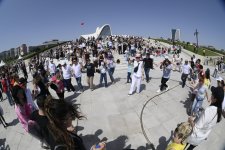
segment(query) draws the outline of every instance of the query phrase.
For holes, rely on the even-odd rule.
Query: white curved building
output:
[[[81,35],[81,37],[85,39],[92,38],[94,37],[96,39],[102,38],[106,38],[107,36],[111,36],[112,35],[111,30],[111,28],[109,24],[107,24],[103,25],[100,29],[99,27],[96,28],[96,32],[94,33],[85,35]]]

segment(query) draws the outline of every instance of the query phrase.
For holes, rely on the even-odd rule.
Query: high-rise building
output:
[[[15,57],[15,48],[11,48],[9,51],[10,53],[10,57],[13,58]]]
[[[22,56],[27,54],[27,48],[26,44],[22,44],[20,47],[20,53],[18,54],[22,55]]]
[[[173,29],[171,30],[172,36],[172,41],[180,41],[180,29]]]

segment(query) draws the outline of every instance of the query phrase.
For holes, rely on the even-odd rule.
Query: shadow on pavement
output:
[[[6,139],[4,138],[5,139],[0,139],[0,150],[10,150],[10,148],[8,144],[6,146]]]
[[[171,137],[167,140],[165,136],[163,136],[159,138],[159,144],[156,148],[156,150],[165,150],[167,147],[169,143],[172,138],[172,136],[169,136]],[[172,134],[173,134],[172,130],[171,133]]]
[[[18,124],[19,122],[19,120],[17,119],[15,119],[9,123],[9,126],[14,126]]]
[[[188,97],[185,101],[181,101],[179,102],[184,104],[184,108],[186,108],[186,112],[188,116],[189,115],[191,114],[191,109],[192,103],[193,95],[191,91],[190,92],[189,90]]]
[[[98,129],[94,134],[90,134],[86,135],[79,134],[80,137],[82,138],[85,145],[86,149],[89,149],[94,145],[102,141],[106,141],[106,149],[109,150],[133,150],[135,149],[131,149],[131,144],[130,144],[126,146],[127,140],[128,142],[128,137],[124,135],[122,135],[116,138],[115,140],[111,141],[107,141],[108,140],[107,137],[105,137],[101,139],[98,137],[103,133],[102,129]],[[154,145],[152,145],[146,144],[145,146],[141,146],[136,149],[137,150],[155,150]],[[83,127],[79,126],[77,130],[79,131],[84,129]]]

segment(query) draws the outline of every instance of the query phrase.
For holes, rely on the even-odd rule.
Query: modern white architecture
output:
[[[111,30],[111,29],[110,25],[106,24],[101,27],[97,27],[96,32],[91,34],[83,35],[80,36],[85,39],[92,38],[98,39],[101,38],[106,38],[107,36],[111,36],[112,35]]]

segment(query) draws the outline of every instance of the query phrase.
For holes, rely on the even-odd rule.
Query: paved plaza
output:
[[[152,78],[148,84],[144,79],[141,84],[141,90],[140,94],[135,93],[128,97],[128,92],[130,88],[130,83],[126,83],[127,69],[127,64],[123,55],[114,54],[115,60],[120,59],[121,63],[117,64],[114,75],[116,82],[115,84],[111,84],[109,76],[107,77],[109,84],[108,88],[102,87],[98,87],[99,81],[99,74],[95,73],[94,81],[95,85],[95,90],[93,91],[87,89],[86,74],[83,74],[82,78],[82,82],[85,87],[85,91],[82,93],[65,92],[66,100],[74,103],[81,104],[80,107],[81,111],[86,118],[84,120],[72,122],[77,126],[78,135],[83,138],[85,145],[88,150],[91,146],[103,139],[107,139],[107,150],[137,149],[140,150],[151,149],[148,143],[149,140],[153,145],[156,150],[165,150],[166,147],[170,140],[172,131],[176,128],[177,124],[188,120],[187,112],[189,111],[190,103],[190,90],[189,83],[183,88],[181,87],[180,82],[181,73],[174,71],[171,75],[171,79],[168,84],[170,88],[167,92],[157,95],[156,91],[158,90],[161,81],[162,71],[157,67],[149,72]],[[11,126],[5,129],[1,125],[0,130],[0,141],[4,146],[5,149],[9,148],[12,150],[41,150],[40,142],[25,132],[21,125],[18,121],[13,107],[10,107],[7,100],[0,103],[4,110],[4,116],[7,122],[10,122]],[[196,148],[196,150],[225,150],[225,122],[224,119],[212,130],[208,139]],[[28,86],[32,89],[32,77],[29,73]],[[157,64],[163,60],[163,57],[158,57],[154,59]],[[191,58],[183,52],[180,58]],[[77,85],[73,78],[72,83],[76,89]],[[212,85],[216,85],[216,81],[212,77]],[[205,99],[204,103],[204,107],[208,106],[208,103]],[[50,90],[53,96],[57,97],[54,91]],[[211,69],[211,74],[213,71],[211,67]]]

